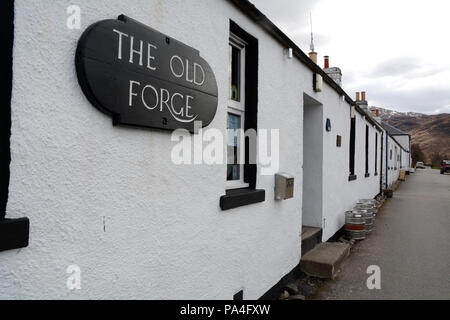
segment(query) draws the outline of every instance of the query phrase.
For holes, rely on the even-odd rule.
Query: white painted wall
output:
[[[406,150],[401,149],[401,169],[404,170],[409,170],[410,168],[410,153],[405,151]]]
[[[407,135],[397,135],[396,134],[395,139],[403,148],[402,153],[402,169],[409,170],[410,164],[410,153],[406,152],[405,150],[409,150],[410,146],[410,137]]]
[[[338,107],[331,107],[325,108],[325,117],[329,117],[335,119],[333,128],[331,132],[325,134],[324,153],[324,219],[323,240],[327,240],[343,226],[345,222],[345,211],[352,209],[359,199],[374,198],[380,191],[380,175],[375,176],[375,129],[358,113],[356,113],[356,139],[355,162],[355,172],[357,179],[353,181],[348,181],[349,171],[350,114],[348,104],[344,102],[340,102]],[[369,177],[365,178],[365,132],[367,123],[369,127]],[[342,135],[342,148],[336,148],[336,134]],[[380,153],[381,148],[379,144],[378,148]],[[335,99],[338,99],[337,94]]]
[[[44,0],[36,2],[16,0],[11,149],[12,154],[10,192],[7,213],[9,217],[28,216],[31,222],[30,244],[27,248],[0,253],[0,298],[61,298],[65,299],[96,298],[229,299],[242,288],[246,299],[258,298],[300,262],[302,190],[303,129],[303,93],[307,94],[323,104],[323,119],[331,118],[332,132],[323,132],[323,240],[329,239],[344,223],[344,212],[352,207],[358,199],[373,197],[379,192],[379,178],[373,175],[373,155],[370,156],[370,177],[364,178],[365,119],[357,113],[356,181],[348,181],[350,107],[326,83],[322,93],[312,92],[312,73],[296,59],[287,59],[284,48],[227,1],[136,0],[127,2],[116,0],[78,1],[82,15],[82,30],[66,29],[66,8],[73,2]],[[294,200],[273,201],[274,176],[258,176],[257,187],[266,190],[266,202],[226,211],[219,210],[219,197],[225,193],[225,166],[175,166],[170,159],[172,143],[168,132],[111,126],[111,119],[93,108],[82,93],[75,74],[74,57],[77,41],[85,28],[98,20],[113,18],[120,14],[127,15],[199,50],[215,72],[219,90],[218,112],[210,127],[225,131],[228,88],[228,52],[229,18],[259,40],[259,97],[258,128],[280,129],[280,171],[291,173],[295,177]],[[80,265],[82,273],[82,290],[70,291],[66,288],[66,268],[72,264]],[[342,135],[342,148],[336,148],[336,134]],[[371,145],[375,129],[371,128]]]
[[[30,243],[28,248],[0,253],[0,298],[147,298],[179,299],[192,298],[231,299],[234,294],[243,288],[245,299],[258,298],[299,263],[301,222],[302,88],[311,86],[311,77],[306,68],[296,59],[288,60],[280,45],[227,1],[163,1],[149,0],[121,1],[117,0],[77,1],[82,13],[82,30],[66,29],[66,7],[73,2],[44,0],[35,2],[16,0],[11,148],[12,154],[10,192],[7,213],[9,217],[28,216],[31,222]],[[225,130],[228,89],[228,43],[230,18],[259,40],[259,128],[280,128],[280,170],[295,175],[295,199],[274,202],[274,176],[258,177],[257,186],[266,190],[266,202],[226,211],[219,210],[219,197],[225,193],[225,166],[175,166],[170,159],[172,144],[169,132],[112,126],[111,118],[99,112],[87,101],[77,82],[74,64],[74,57],[77,41],[85,28],[98,20],[114,18],[123,13],[199,50],[215,72],[219,90],[219,104],[216,116],[210,127]],[[80,265],[82,273],[82,290],[70,291],[66,288],[66,267],[72,264]]]

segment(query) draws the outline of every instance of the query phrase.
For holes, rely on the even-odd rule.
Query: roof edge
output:
[[[236,6],[252,20],[256,23],[283,45],[289,48],[292,48],[294,56],[296,57],[312,71],[321,75],[324,81],[336,91],[339,95],[344,96],[345,101],[355,108],[360,114],[365,116],[366,120],[377,127],[379,131],[383,131],[384,129],[362,109],[358,106],[348,94],[315,63],[283,32],[254,5],[248,0],[228,0]]]

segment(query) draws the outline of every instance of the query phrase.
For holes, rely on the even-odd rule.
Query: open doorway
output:
[[[303,152],[303,185],[302,208],[302,221],[303,226],[319,228],[323,228],[323,216],[322,212],[323,200],[323,132],[324,128],[323,117],[323,105],[304,93],[303,98]]]

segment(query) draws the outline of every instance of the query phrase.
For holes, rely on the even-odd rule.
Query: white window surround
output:
[[[233,34],[230,34],[229,45],[229,60],[228,64],[229,68],[228,73],[229,75],[228,80],[229,88],[227,110],[227,118],[229,113],[240,116],[241,122],[241,132],[244,132],[245,114],[245,47],[247,43]],[[240,71],[239,86],[238,90],[239,94],[239,101],[231,99],[231,84],[232,54],[232,47],[236,48],[240,50]],[[249,184],[244,182],[244,165],[241,163],[239,167],[239,180],[226,180],[226,188],[231,189],[244,188],[249,187]],[[237,151],[240,159],[245,159],[245,154],[241,155],[241,151],[245,152],[241,145],[243,139],[239,138],[238,143]]]

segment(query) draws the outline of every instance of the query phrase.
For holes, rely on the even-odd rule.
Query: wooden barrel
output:
[[[361,240],[365,239],[366,235],[366,222],[363,213],[357,210],[353,210],[345,212],[345,232],[348,239]]]

